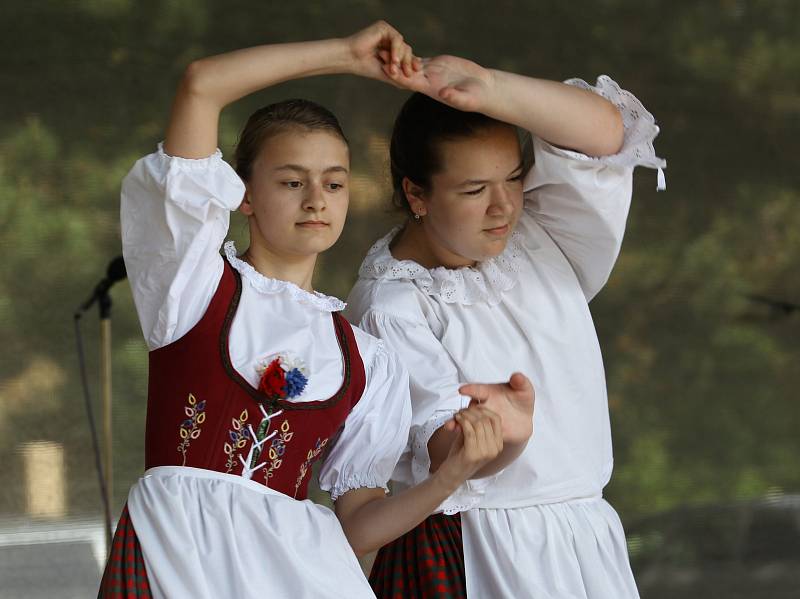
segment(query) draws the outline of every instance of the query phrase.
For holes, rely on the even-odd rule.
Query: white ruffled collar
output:
[[[397,226],[372,246],[359,270],[359,274],[362,278],[396,280],[408,280],[426,294],[440,297],[444,302],[468,305],[485,302],[496,306],[502,299],[502,294],[516,286],[523,253],[518,232],[514,231],[504,251],[498,256],[482,262],[473,267],[464,267],[453,269],[442,267],[427,269],[412,260],[397,260],[392,255],[388,245],[401,228]]]
[[[301,303],[309,305],[322,311],[333,312],[343,310],[347,305],[337,298],[317,292],[310,292],[303,289],[291,282],[267,277],[255,270],[252,265],[238,258],[236,249],[233,241],[229,241],[224,244],[224,252],[229,262],[256,291],[266,294],[276,294],[286,292],[294,299]]]

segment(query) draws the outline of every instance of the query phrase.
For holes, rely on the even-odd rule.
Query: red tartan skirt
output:
[[[123,510],[119,520],[113,540],[110,554],[101,583],[98,595],[98,599],[123,599],[150,598],[151,594],[142,551],[126,506]]]
[[[434,514],[411,531],[380,549],[373,565],[369,580],[378,599],[466,599],[466,584],[460,515]]]

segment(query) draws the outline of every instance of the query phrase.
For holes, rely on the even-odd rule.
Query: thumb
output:
[[[533,386],[529,379],[521,373],[517,372],[512,374],[509,380],[509,385],[513,391],[526,391],[528,390],[533,391]]]

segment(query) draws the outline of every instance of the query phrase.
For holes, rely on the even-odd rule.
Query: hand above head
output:
[[[529,379],[520,373],[514,373],[507,383],[491,384],[467,384],[460,387],[458,392],[472,398],[471,405],[477,404],[490,410],[500,416],[502,431],[503,441],[507,443],[525,443],[533,433],[533,415],[535,399],[535,392]],[[444,425],[449,430],[455,429],[456,422],[450,421]]]
[[[355,74],[391,83],[397,84],[392,78],[401,75],[405,77],[411,76],[415,69],[421,69],[421,62],[419,58],[415,58],[412,50],[398,31],[384,21],[379,21],[345,39],[347,43],[354,62],[352,69]]]
[[[414,69],[409,75],[405,72],[385,73],[398,86],[423,93],[439,101],[459,110],[471,112],[480,112],[486,107],[493,84],[492,72],[474,62],[454,56],[442,55],[420,61],[421,69]]]

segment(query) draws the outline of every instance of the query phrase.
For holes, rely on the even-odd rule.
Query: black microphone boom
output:
[[[78,318],[95,303],[94,302],[107,296],[109,290],[117,281],[125,279],[127,275],[123,256],[120,255],[111,260],[107,268],[106,276],[98,283],[90,297],[83,303],[79,307],[74,316]]]

